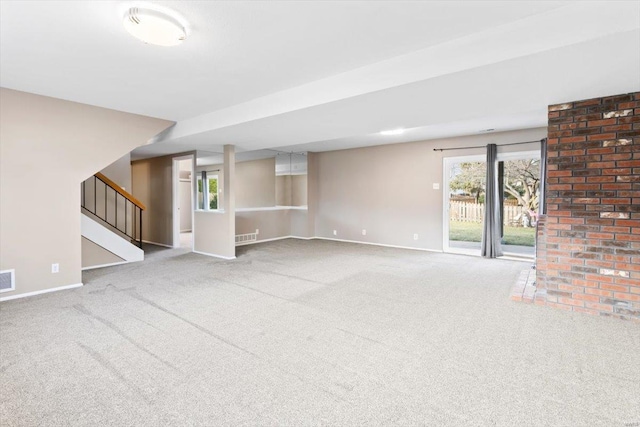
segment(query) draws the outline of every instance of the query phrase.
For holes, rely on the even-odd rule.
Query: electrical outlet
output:
[[[336,236],[337,234],[337,230],[333,230],[333,235]]]
[[[418,240],[418,236],[419,238],[418,234],[414,234],[413,237],[414,240]]]
[[[440,188],[440,184],[438,183],[433,183],[433,189],[435,190],[439,190]]]
[[[367,232],[366,229],[363,229],[362,231],[362,235],[365,236],[366,236]]]
[[[256,235],[260,234],[259,233],[259,229],[256,229],[255,232]]]
[[[59,271],[59,264],[57,263],[53,263],[51,266],[51,272],[54,273],[58,273]]]

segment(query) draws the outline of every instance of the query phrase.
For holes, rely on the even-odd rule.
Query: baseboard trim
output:
[[[78,284],[67,285],[59,287],[42,290],[4,297],[0,298],[0,302],[2,302],[16,299],[29,297],[48,293],[77,288],[83,286],[83,283],[76,283]]]
[[[144,240],[141,241],[144,243],[150,244],[154,245],[169,248],[173,249],[174,247],[170,245],[160,243]]]
[[[114,266],[126,264],[134,262],[140,262],[138,261],[123,261],[119,262],[104,264],[92,266],[84,267],[83,266],[82,271],[90,270],[100,268]]]
[[[385,247],[400,249],[404,249],[411,250],[427,252],[442,253],[442,250],[438,250],[422,248],[393,245],[377,243],[370,242],[366,242],[350,240],[342,239],[330,238],[315,236],[312,239],[324,240],[351,243],[367,245]]]
[[[288,235],[289,236],[284,236],[266,239],[263,239],[254,241],[244,242],[236,244],[236,247],[250,245],[261,243],[269,242],[287,239],[295,239],[310,240],[313,238],[308,238],[296,236]]]
[[[232,260],[237,258],[235,256],[231,257],[227,257],[204,252],[200,251],[193,250],[192,252],[198,254],[211,257],[227,260]]]

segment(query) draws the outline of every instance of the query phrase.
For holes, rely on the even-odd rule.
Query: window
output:
[[[199,175],[197,180],[198,190],[198,204],[197,208],[200,210],[219,210],[218,201],[218,175],[208,175],[206,171],[202,171]],[[203,191],[203,181],[204,183],[204,188],[209,191]]]

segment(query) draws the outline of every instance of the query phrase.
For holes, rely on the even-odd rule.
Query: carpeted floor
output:
[[[0,304],[0,425],[7,426],[258,425],[301,426],[309,425],[608,426],[640,425],[640,324],[565,312],[509,301],[510,291],[525,263],[322,241],[286,240],[238,248],[238,260],[224,261],[170,249],[148,251],[146,262],[85,272],[83,288]]]

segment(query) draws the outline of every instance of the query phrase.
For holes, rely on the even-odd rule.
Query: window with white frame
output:
[[[218,210],[219,208],[218,174],[211,174],[206,171],[203,171],[199,173],[197,180],[198,192],[198,203],[197,208],[200,210]]]

